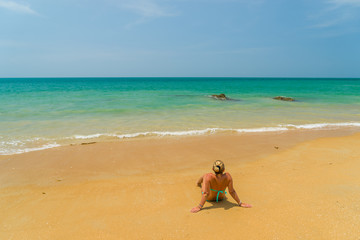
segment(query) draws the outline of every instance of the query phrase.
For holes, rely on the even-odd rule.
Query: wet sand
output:
[[[0,239],[217,239],[222,236],[231,239],[360,239],[360,134],[353,131],[295,131],[284,133],[271,133],[236,135],[219,135],[184,137],[150,138],[113,142],[106,142],[69,146],[10,156],[0,156]],[[234,186],[241,200],[253,205],[252,209],[239,208],[231,197],[219,203],[206,203],[203,210],[195,214],[190,213],[190,209],[200,201],[200,190],[195,184],[200,175],[211,171],[212,162],[217,159],[223,160],[234,179]]]

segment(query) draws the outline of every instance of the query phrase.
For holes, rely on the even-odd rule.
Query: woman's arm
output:
[[[227,174],[229,178],[228,190],[230,194],[233,198],[238,204],[241,207],[250,208],[253,207],[249,204],[248,204],[241,202],[241,201],[238,196],[233,186],[233,181],[231,176],[228,172]]]
[[[210,187],[209,182],[209,178],[205,175],[203,178],[202,191],[202,196],[199,204],[195,207],[191,209],[191,212],[194,213],[199,212],[204,205],[206,201],[208,194],[209,196]]]

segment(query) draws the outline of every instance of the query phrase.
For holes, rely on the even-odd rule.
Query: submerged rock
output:
[[[218,100],[229,100],[228,96],[227,98],[226,95],[222,93],[218,95],[212,95],[210,96]]]
[[[295,99],[290,97],[278,96],[276,97],[272,98],[276,100],[287,101],[295,101]]]

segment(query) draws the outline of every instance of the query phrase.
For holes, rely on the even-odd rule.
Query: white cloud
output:
[[[329,0],[328,2],[331,4],[336,4],[334,5],[340,6],[345,5],[356,6],[360,7],[360,0]]]
[[[357,19],[358,17],[358,13],[357,8],[360,7],[360,0],[324,0],[325,5],[323,9],[315,15],[308,18],[312,19],[315,23],[310,27],[315,28],[328,28],[337,26],[348,23]]]
[[[156,18],[177,16],[179,14],[174,11],[174,7],[170,6],[167,1],[155,0],[121,0],[116,4],[124,10],[129,11],[140,17],[136,20],[131,22],[125,25],[125,28],[131,29],[135,26],[147,23],[152,19]]]
[[[30,8],[30,6],[14,2],[15,1],[4,1],[0,0],[0,8],[5,8],[5,9],[21,13],[32,14],[37,14],[37,12],[36,12]]]
[[[27,45],[23,42],[21,42],[10,40],[1,40],[0,38],[0,47],[21,47]]]
[[[156,2],[151,0],[139,0],[135,1],[133,0],[133,1],[122,4],[122,7],[131,11],[143,17],[163,17],[172,16],[176,15],[176,14],[163,6],[162,6]]]

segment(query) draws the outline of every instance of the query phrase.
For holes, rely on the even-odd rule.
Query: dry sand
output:
[[[191,239],[287,239],[360,239],[360,134],[349,135],[344,131],[302,131],[285,133],[232,135],[220,135],[189,137],[147,138],[135,140],[68,146],[11,156],[0,156],[0,239]],[[200,201],[200,189],[194,186],[199,176],[211,170],[212,162],[221,158],[234,179],[234,186],[241,200],[253,205],[252,209],[239,208],[231,197],[219,203],[206,203],[203,210],[195,214],[190,213],[190,209]]]

